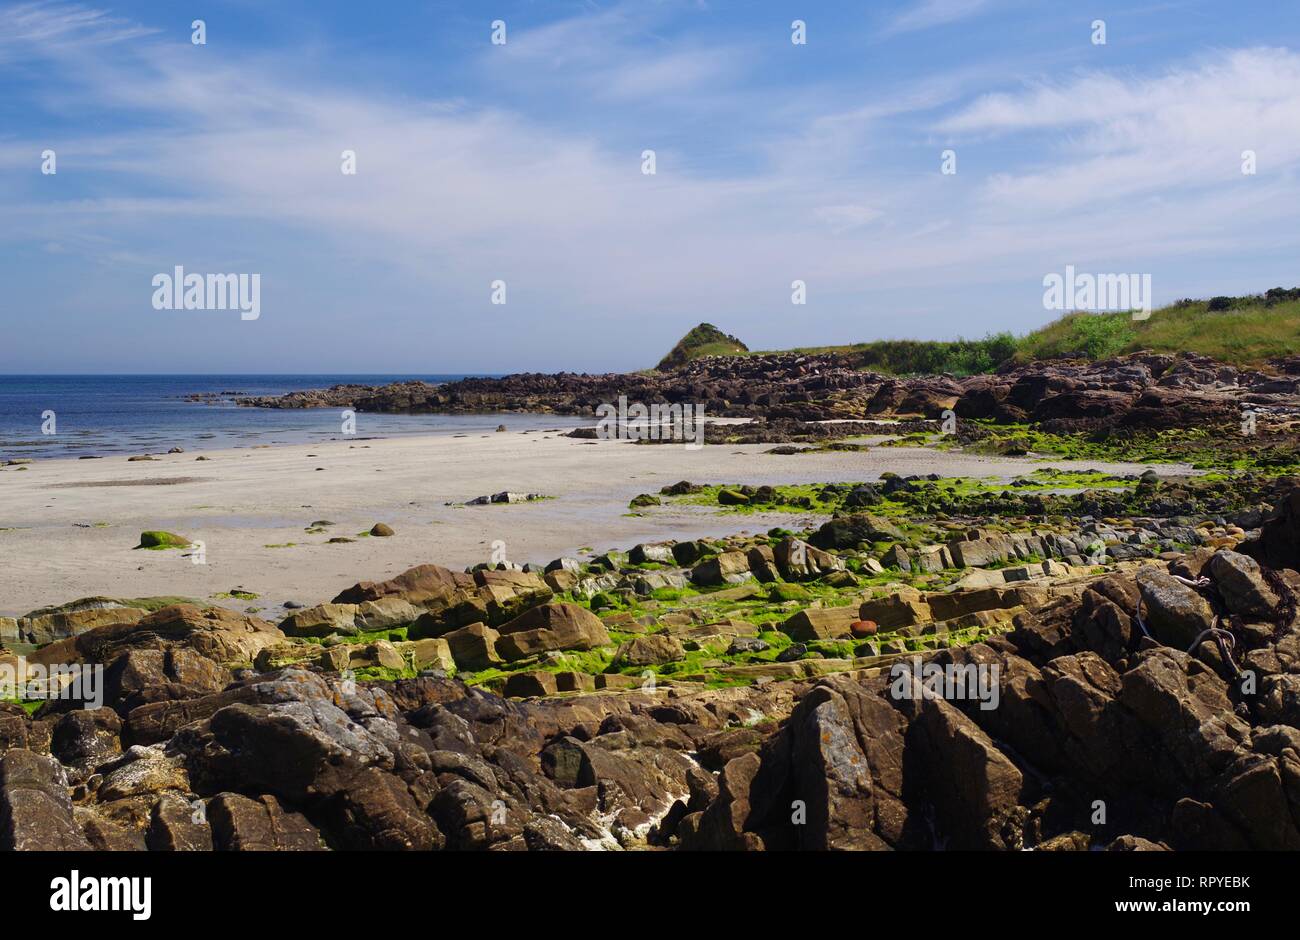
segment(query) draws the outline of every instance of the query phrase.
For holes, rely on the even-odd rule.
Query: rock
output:
[[[632,638],[624,642],[618,649],[613,661],[616,667],[656,665],[683,660],[686,654],[682,644],[674,637],[664,634],[654,634]]]
[[[450,673],[458,667],[446,636],[442,638],[428,638],[394,644],[394,649],[403,663],[411,662],[416,670],[437,669]]]
[[[813,579],[844,569],[844,563],[836,556],[815,547],[799,539],[788,537],[777,544],[773,550],[775,564],[783,577],[793,581]]]
[[[649,563],[672,565],[676,564],[672,550],[672,543],[642,543],[635,546],[629,551],[628,559],[631,564],[637,565]]]
[[[537,573],[512,570],[492,570],[480,569],[473,572],[470,583],[459,587],[435,599],[426,600],[423,605],[427,609],[410,627],[407,634],[412,638],[440,636],[451,630],[476,622],[484,622],[496,627],[516,617],[529,608],[548,601],[554,593]]]
[[[509,697],[536,697],[552,695],[556,694],[558,690],[555,676],[552,672],[540,671],[511,673],[507,678],[504,690],[504,694]]]
[[[286,636],[299,638],[312,637],[326,637],[333,634],[338,634],[346,636],[356,635],[358,631],[356,620],[360,608],[355,604],[328,603],[295,611],[280,621],[279,628]]]
[[[777,663],[791,663],[801,659],[808,653],[808,649],[805,643],[800,642],[796,642],[779,652],[775,658]]]
[[[557,692],[594,692],[596,687],[595,677],[586,673],[569,671],[554,672]]]
[[[393,579],[381,582],[362,581],[333,598],[334,604],[357,604],[387,596],[395,595],[418,607],[425,607],[431,603],[442,601],[459,589],[472,587],[474,579],[469,575],[452,571],[439,565],[427,564],[409,569]]]
[[[877,623],[878,629],[887,630],[929,622],[934,618],[929,604],[924,600],[921,593],[911,588],[900,588],[894,594],[881,598],[867,601],[860,605],[855,619]]]
[[[419,617],[421,611],[402,597],[390,595],[356,605],[355,624],[360,632],[370,632],[410,625]]]
[[[850,636],[852,624],[859,619],[857,609],[852,607],[836,608],[810,608],[798,612],[779,625],[779,629],[794,639],[800,641],[825,640],[844,638]]]
[[[85,662],[110,662],[125,650],[145,648],[166,650],[182,645],[199,656],[219,663],[247,663],[253,661],[260,649],[284,642],[285,636],[280,630],[260,618],[218,607],[200,608],[186,603],[163,608],[133,624],[116,624],[97,627],[73,638],[76,654]]]
[[[84,767],[95,766],[120,751],[121,720],[113,710],[108,708],[80,709],[65,713],[54,724],[51,743],[51,752],[63,764]]]
[[[544,576],[545,583],[557,594],[564,593],[572,590],[578,582],[578,575],[568,570],[547,571]]]
[[[105,817],[85,806],[73,806],[74,822],[81,827],[84,836],[93,850],[99,852],[145,851],[146,847],[144,836],[126,818],[120,822]]]
[[[574,604],[558,603],[535,607],[499,627],[500,636],[496,641],[496,652],[509,662],[549,650],[586,650],[609,644],[610,640],[602,622],[587,610]]]
[[[731,641],[727,651],[727,655],[740,655],[740,654],[761,652],[769,648],[769,644],[765,641],[756,637],[735,637]]]
[[[1295,486],[1283,495],[1267,518],[1261,523],[1259,535],[1238,545],[1241,552],[1274,569],[1287,568],[1300,571],[1300,486]]]
[[[206,806],[197,800],[193,803],[176,795],[166,794],[153,806],[146,836],[147,847],[152,851],[211,851],[213,847],[212,833],[206,817]]]
[[[161,749],[135,745],[117,759],[99,768],[104,777],[95,796],[101,803],[170,791],[184,793],[189,791],[190,781],[180,758],[167,756]]]
[[[699,563],[691,572],[691,580],[700,585],[739,584],[753,577],[749,567],[749,561],[745,553],[736,551],[734,552],[725,552]]]
[[[890,522],[882,517],[867,513],[855,513],[833,519],[823,524],[809,540],[813,545],[826,550],[855,548],[859,543],[870,543],[882,541],[897,541],[903,539],[903,533]]]
[[[142,532],[136,549],[151,549],[155,550],[168,549],[185,549],[191,547],[192,541],[186,537],[159,530]]]
[[[388,525],[382,522],[374,524],[369,531],[369,535],[376,537],[389,537],[395,534],[393,529]]]
[[[523,832],[524,841],[529,851],[581,851],[586,847],[575,835],[557,819],[546,817],[536,818],[525,825]]]
[[[858,638],[867,638],[875,635],[878,628],[876,623],[870,620],[857,619],[850,626],[850,632],[853,637]]]
[[[718,851],[723,850],[753,850],[763,848],[762,838],[744,828],[751,813],[750,792],[762,763],[758,754],[749,753],[729,761],[719,777],[719,794],[703,812],[694,830],[684,833],[683,847],[692,850]]]
[[[0,755],[0,849],[11,851],[85,851],[92,848],[74,818],[65,772],[56,759],[19,748],[13,748]]]
[[[17,620],[18,635],[22,636],[26,642],[42,645],[61,639],[78,635],[99,626],[134,623],[142,619],[147,614],[144,610],[128,607],[111,598],[99,597],[88,597],[66,604],[30,612]]]
[[[402,779],[374,767],[368,767],[349,780],[347,787],[333,800],[328,812],[328,833],[332,842],[344,850],[371,851],[426,851],[443,848],[445,840],[435,823],[422,809]]]
[[[442,639],[446,641],[458,669],[471,672],[480,671],[501,665],[504,661],[497,653],[495,645],[500,633],[480,622],[468,625],[445,634]]]
[[[1219,549],[1209,560],[1208,569],[1230,611],[1248,618],[1270,620],[1277,616],[1280,598],[1266,582],[1258,562],[1246,555],[1226,549]]]
[[[1143,617],[1151,633],[1162,642],[1179,649],[1187,649],[1200,634],[1214,626],[1216,618],[1209,603],[1194,590],[1163,571],[1145,566],[1139,572],[1137,580],[1143,603]]]
[[[379,707],[391,713],[394,708],[384,693],[358,685],[353,690],[300,668],[287,668],[258,679],[246,688],[245,699],[219,708],[209,718],[182,726],[168,743],[169,752],[183,757],[196,793],[214,793],[237,785],[247,792],[267,792],[294,804],[330,798],[346,787],[351,777],[363,766],[393,767],[398,739],[390,719],[381,716]]]
[[[317,829],[300,813],[286,811],[275,797],[266,794],[254,799],[233,793],[221,793],[207,803],[207,817],[210,822],[214,848],[223,851],[319,851],[324,849]]]
[[[914,744],[920,765],[926,768],[927,790],[936,807],[941,831],[950,834],[950,847],[958,849],[1008,849],[1018,847],[1018,842],[1007,834],[1025,787],[1024,775],[975,723],[944,699],[920,698],[914,733],[920,735]]]

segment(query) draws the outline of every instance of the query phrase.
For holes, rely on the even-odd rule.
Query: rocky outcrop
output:
[[[790,353],[741,356],[710,356],[672,364],[670,370],[623,374],[525,373],[496,378],[472,378],[439,385],[408,381],[385,386],[344,385],[274,397],[239,397],[239,405],[273,408],[348,407],[361,411],[454,413],[515,410],[593,416],[598,405],[617,402],[620,396],[645,404],[695,403],[709,415],[800,422],[891,417],[939,418],[950,407],[959,417],[1035,422],[1058,430],[1204,428],[1237,423],[1243,406],[1298,408],[1297,379],[1272,371],[1240,369],[1192,353],[1174,355],[1143,352],[1103,361],[1049,360],[1002,368],[993,376],[892,378],[876,373],[853,352],[802,355]],[[787,433],[767,440],[795,439]]]
[[[495,645],[497,653],[507,661],[517,660],[542,652],[556,650],[585,650],[609,644],[609,637],[601,620],[582,607],[569,603],[547,604],[533,608],[516,618],[501,625]]]

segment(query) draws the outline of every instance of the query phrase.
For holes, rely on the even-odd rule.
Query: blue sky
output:
[[[691,325],[707,319],[756,348],[1028,330],[1046,321],[1042,278],[1071,264],[1081,271],[1151,273],[1156,302],[1300,284],[1300,5],[1253,0],[1128,3],[1024,0],[634,0],[488,0],[368,4],[315,0],[0,5],[0,372],[423,372],[629,369],[651,365]],[[151,278],[179,264],[196,273],[260,273],[262,314],[153,310]],[[191,44],[192,19],[206,20],[207,45]],[[790,304],[792,280],[807,282],[807,304]],[[357,152],[357,175],[339,172],[344,149]],[[790,43],[794,19],[807,22],[807,45]],[[956,175],[939,172],[944,149],[957,152]],[[507,304],[491,304],[491,282],[506,281]],[[57,174],[41,174],[43,150],[57,152]],[[656,151],[657,174],[641,173],[642,150]],[[1257,152],[1257,173],[1241,173],[1241,151]],[[494,19],[506,21],[506,44],[490,43]],[[1106,21],[1106,45],[1092,43],[1092,20]]]

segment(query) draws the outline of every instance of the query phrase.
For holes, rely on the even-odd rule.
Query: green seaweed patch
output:
[[[152,613],[167,607],[179,605],[185,605],[202,606],[200,601],[194,598],[182,596],[151,596],[149,597],[118,599],[120,603],[125,606],[144,610]]]

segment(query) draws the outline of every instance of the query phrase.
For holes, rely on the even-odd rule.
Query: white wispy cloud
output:
[[[886,35],[892,35],[923,30],[964,20],[984,12],[991,6],[991,0],[920,0],[898,14],[887,23],[885,31]]]
[[[1190,68],[1182,68],[1149,78],[1088,74],[1019,91],[985,96],[939,123],[939,130],[979,140],[1009,135],[1062,134],[1045,148],[1052,159],[990,178],[985,194],[994,202],[1033,206],[1039,210],[1067,210],[1090,204],[1171,194],[1195,187],[1222,187],[1242,183],[1242,151],[1253,150],[1270,175],[1300,166],[1300,55],[1280,47],[1228,51]]]

